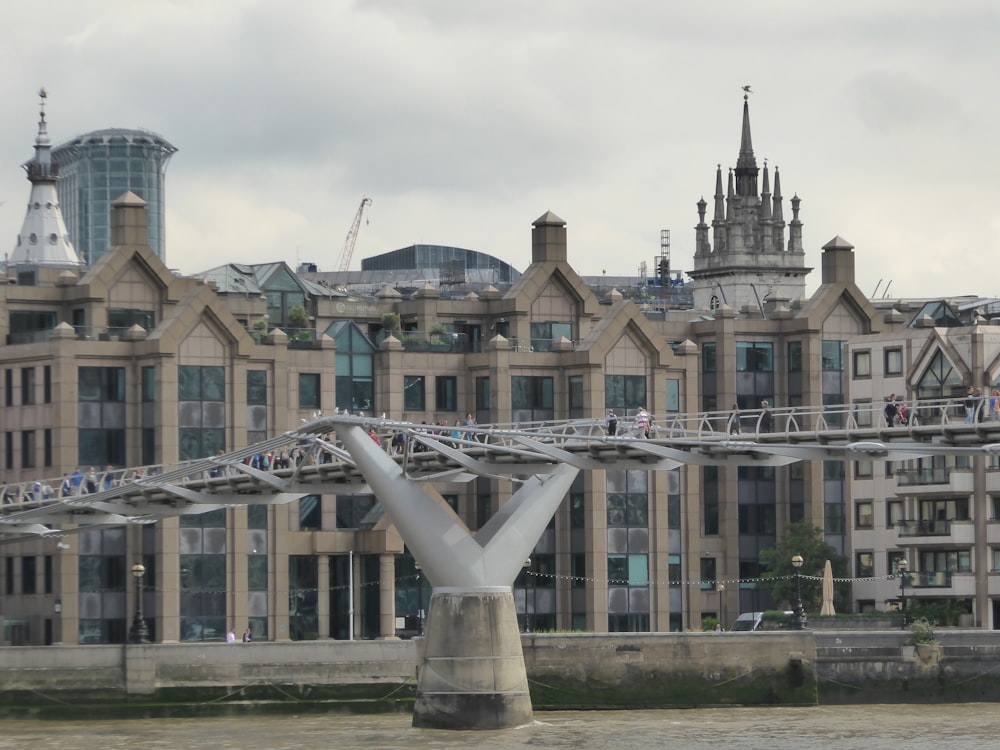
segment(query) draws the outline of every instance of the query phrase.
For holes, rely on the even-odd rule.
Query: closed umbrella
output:
[[[836,615],[833,601],[834,597],[833,574],[831,561],[827,560],[825,564],[822,585],[822,606],[820,614],[826,616]]]

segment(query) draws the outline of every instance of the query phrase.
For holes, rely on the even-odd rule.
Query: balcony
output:
[[[900,469],[895,472],[898,487],[922,486],[931,485],[949,485],[951,468],[945,467],[923,467],[921,468]]]
[[[470,342],[470,338],[467,334],[454,332],[432,333],[413,330],[398,332],[392,334],[398,339],[403,346],[404,351],[411,352],[466,353],[473,352]],[[382,340],[388,336],[390,332],[383,332]]]
[[[908,572],[906,584],[907,588],[921,589],[922,588],[949,588],[952,584],[952,573],[949,571],[920,571],[922,572]]]
[[[974,545],[974,523],[970,520],[941,519],[919,520],[905,520],[897,522],[896,529],[898,536],[907,540],[907,544],[920,545],[922,540],[925,544],[932,545],[948,544],[953,545]]]

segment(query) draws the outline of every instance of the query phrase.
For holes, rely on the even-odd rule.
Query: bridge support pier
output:
[[[503,729],[526,725],[533,716],[513,595],[510,587],[489,587],[478,591],[435,590],[431,597],[426,636],[418,651],[418,684],[412,724],[416,727],[444,729]]]

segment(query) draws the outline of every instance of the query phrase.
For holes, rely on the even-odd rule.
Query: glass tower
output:
[[[178,149],[157,134],[146,131],[115,128],[92,132],[77,137],[55,148],[51,154],[59,169],[60,179],[57,190],[69,236],[83,262],[90,266],[108,249],[111,234],[110,227],[111,204],[129,190],[147,202],[150,247],[165,263],[165,171],[170,158]]]

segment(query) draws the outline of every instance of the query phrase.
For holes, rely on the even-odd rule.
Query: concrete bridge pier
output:
[[[482,528],[472,534],[435,492],[406,477],[400,467],[356,425],[337,424],[337,435],[407,544],[433,588],[422,651],[418,657],[418,681],[413,726],[449,729],[490,729],[513,728],[530,722],[533,716],[512,589],[513,582],[570,487],[579,469],[563,462],[545,466],[551,473],[535,474],[520,481],[520,487]],[[466,463],[475,468],[475,460]]]
[[[425,638],[418,651],[418,686],[413,718],[414,727],[446,729],[500,729],[520,726],[531,722],[533,715],[513,595],[510,587],[485,587],[474,592],[435,588],[431,598]]]

